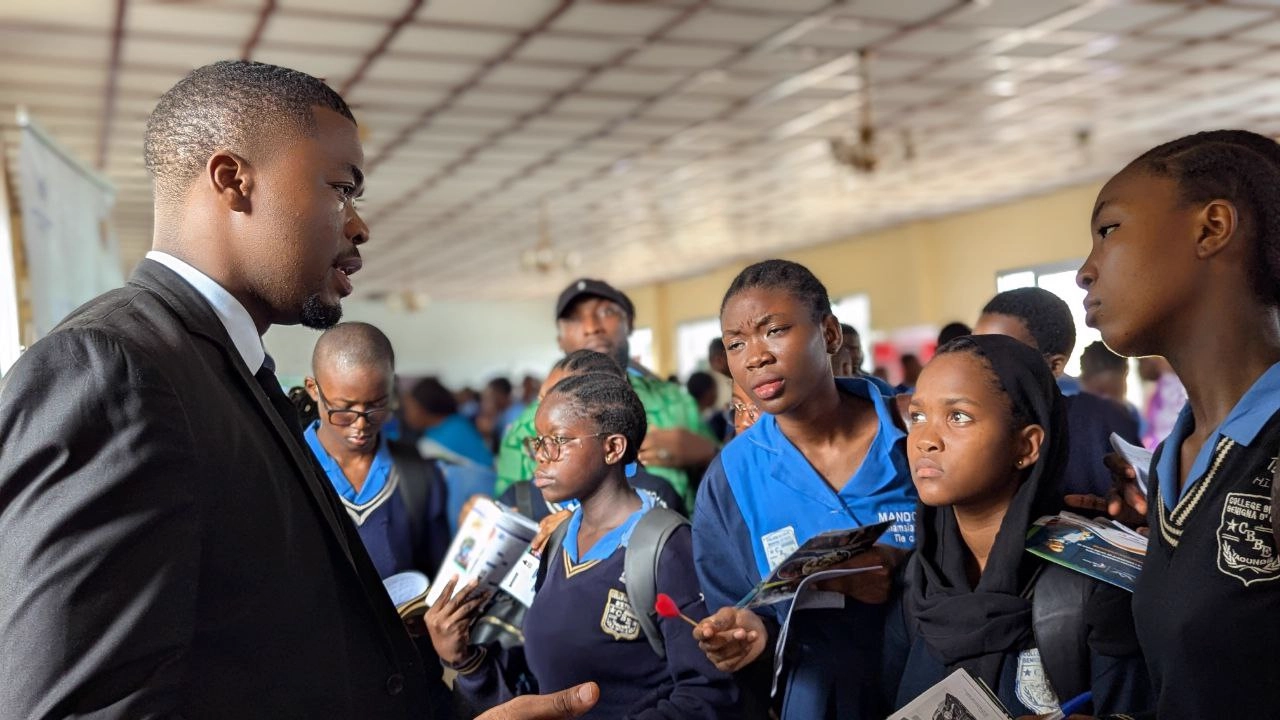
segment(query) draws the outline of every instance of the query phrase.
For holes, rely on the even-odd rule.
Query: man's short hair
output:
[[[264,63],[236,60],[218,62],[195,69],[163,95],[147,121],[144,145],[145,164],[154,179],[157,199],[168,201],[176,199],[202,171],[209,157],[219,149],[245,153],[263,138],[277,137],[290,130],[313,134],[317,127],[313,108],[320,107],[332,110],[355,122],[353,115],[344,100],[321,80],[303,72]]]
[[[999,293],[983,308],[982,314],[998,314],[1011,316],[1022,320],[1030,335],[1034,338],[1041,353],[1045,355],[1071,355],[1076,341],[1075,327],[1069,306],[1059,297],[1046,289],[1035,287],[1025,287]]]
[[[338,324],[322,333],[313,350],[312,361],[313,372],[319,372],[322,366],[340,372],[361,368],[382,366],[390,373],[394,373],[395,355],[389,338],[376,326],[361,322],[347,322]]]

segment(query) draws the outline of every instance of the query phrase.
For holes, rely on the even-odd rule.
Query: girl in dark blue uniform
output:
[[[469,645],[469,627],[485,598],[470,598],[467,589],[453,596],[453,580],[427,615],[427,626],[440,658],[459,673],[454,686],[474,707],[490,707],[516,694],[519,679],[531,675],[536,686],[527,689],[546,694],[593,680],[600,685],[600,702],[584,717],[644,720],[707,720],[736,717],[737,694],[731,677],[715,669],[700,651],[688,625],[679,618],[658,620],[667,656],[661,659],[643,634],[635,613],[650,609],[630,607],[623,571],[626,548],[632,531],[655,503],[654,495],[630,487],[623,468],[633,461],[646,431],[645,411],[627,380],[602,374],[572,376],[558,383],[544,398],[534,419],[538,435],[530,439],[530,453],[537,462],[534,481],[549,501],[578,500],[558,553],[543,556],[545,578],[524,620],[525,646],[510,651]],[[686,616],[702,617],[706,614],[693,565],[690,530],[686,524],[673,531],[657,563],[656,591],[671,596]]]
[[[831,312],[827,291],[808,269],[791,262],[771,260],[748,267],[733,281],[722,304],[721,323],[732,375],[762,413],[757,423],[729,443],[706,471],[694,511],[694,547],[697,569],[709,607],[720,609],[695,631],[709,657],[722,669],[737,672],[744,687],[768,695],[778,628],[789,604],[767,606],[755,612],[733,606],[792,551],[820,532],[892,521],[880,547],[855,563],[889,565],[913,542],[915,499],[903,448],[904,432],[895,424],[896,405],[865,378],[833,378],[830,358],[843,341],[840,327]],[[875,681],[890,572],[885,570],[829,585],[822,607],[795,613],[784,652],[783,688],[777,708],[785,720],[811,720],[883,717]]]
[[[1142,497],[1131,483],[1111,502],[1113,514],[1128,508],[1146,514],[1151,542],[1132,602],[1138,634],[1158,694],[1156,712],[1160,718],[1275,718],[1280,710],[1280,684],[1276,677],[1280,630],[1280,560],[1273,532],[1276,458],[1280,442],[1280,148],[1269,138],[1243,131],[1213,131],[1182,138],[1149,150],[1108,182],[1099,194],[1092,216],[1093,249],[1076,278],[1086,291],[1086,320],[1115,352],[1129,356],[1164,355],[1185,385],[1189,400],[1170,435],[1155,453],[1147,497]]]
[[[1049,713],[1086,691],[1093,694],[1093,706],[1104,712],[1140,707],[1149,702],[1150,686],[1134,635],[1128,592],[1040,559],[1024,550],[1024,540],[1033,520],[1060,510],[1068,444],[1065,405],[1051,373],[1037,350],[1004,335],[962,337],[943,346],[921,375],[910,403],[908,450],[914,481],[921,498],[916,550],[905,566],[904,581],[888,616],[884,650],[886,695],[894,707],[901,707],[960,667],[984,681],[1015,715]],[[1055,618],[1053,627],[1034,621],[1033,606]]]

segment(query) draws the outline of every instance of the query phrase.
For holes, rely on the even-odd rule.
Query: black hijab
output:
[[[1004,654],[1033,646],[1030,599],[1022,597],[1039,562],[1024,550],[1026,533],[1034,519],[1058,512],[1062,506],[1062,479],[1068,447],[1063,399],[1052,374],[1040,352],[1005,335],[964,336],[940,348],[938,353],[967,352],[986,360],[1013,407],[1046,431],[1037,461],[1028,469],[1006,512],[977,587],[971,587],[966,572],[966,548],[951,506],[933,508],[920,504],[917,515],[917,550],[907,567],[906,603],[908,614],[931,653],[951,671],[963,667],[995,688]]]

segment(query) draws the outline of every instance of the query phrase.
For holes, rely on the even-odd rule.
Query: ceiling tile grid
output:
[[[0,10],[0,136],[11,161],[16,155],[15,111],[22,106],[70,152],[111,179],[117,188],[116,229],[130,265],[148,249],[151,188],[140,158],[143,124],[157,97],[193,67],[220,58],[245,58],[295,67],[324,78],[348,99],[361,125],[370,182],[361,206],[374,237],[356,291],[369,298],[411,292],[458,299],[534,297],[552,293],[579,272],[609,277],[625,285],[657,281],[915,219],[930,217],[1102,177],[1151,144],[1200,128],[1235,125],[1275,134],[1280,127],[1280,4],[1243,0],[1214,2],[1064,0],[364,0],[356,5],[338,0],[7,0]],[[839,143],[875,160],[870,172],[835,160]],[[528,268],[521,258],[544,242],[552,247],[550,267]],[[858,144],[865,123],[873,130],[870,147]]]

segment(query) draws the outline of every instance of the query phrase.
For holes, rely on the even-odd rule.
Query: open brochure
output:
[[[458,577],[455,594],[473,580],[479,579],[478,592],[497,590],[513,568],[520,564],[537,532],[538,525],[525,517],[488,499],[481,499],[476,502],[463,520],[447,552],[438,575],[427,596],[427,605],[433,605],[450,579]]]
[[[906,706],[889,716],[888,720],[1010,720],[1011,716],[995,696],[986,686],[963,669],[959,669],[926,691]]]
[[[1137,486],[1145,496],[1148,492],[1148,481],[1153,452],[1143,447],[1131,444],[1114,432],[1110,436],[1110,442],[1113,448],[1135,470]]]
[[[824,571],[870,549],[889,526],[888,521],[853,529],[828,531],[812,537],[783,560],[738,603],[736,607],[751,609],[792,599],[796,594],[797,588],[805,578],[819,572]]]
[[[1060,515],[1042,517],[1034,523],[1028,534],[1026,547],[1029,552],[1055,563],[1132,592],[1147,552],[1147,538],[1120,524],[1105,518],[1090,519],[1064,511]]]
[[[406,571],[383,579],[384,586],[402,619],[407,620],[413,619],[426,613],[428,607],[426,602],[426,598],[429,587],[429,581],[426,575],[417,571]]]

